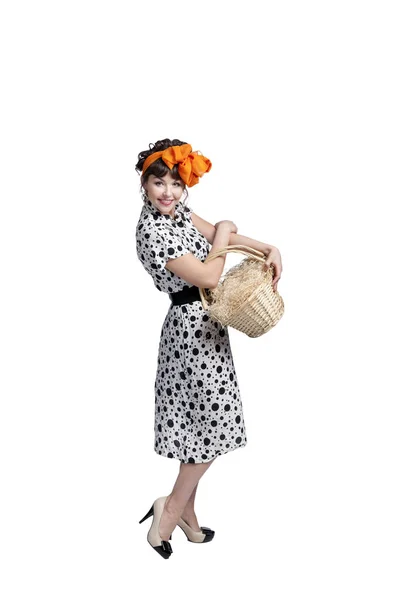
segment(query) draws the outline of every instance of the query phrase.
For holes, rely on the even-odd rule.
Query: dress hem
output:
[[[226,454],[235,450],[246,446],[248,442],[247,441],[244,443],[217,453],[213,457],[206,459],[208,460],[191,461],[184,459],[182,459],[177,456],[169,456],[164,453],[160,453],[157,449],[153,448],[157,455],[170,459],[180,460],[179,461],[184,464],[200,464],[207,463],[219,456]]]

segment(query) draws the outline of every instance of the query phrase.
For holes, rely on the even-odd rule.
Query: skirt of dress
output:
[[[240,392],[231,350],[228,329],[210,318],[204,310],[201,301],[197,300],[192,303],[170,306],[162,327],[159,345],[157,370],[154,388],[155,394],[154,449],[159,455],[180,460],[183,463],[200,463],[207,462],[220,455],[246,445],[247,441]]]

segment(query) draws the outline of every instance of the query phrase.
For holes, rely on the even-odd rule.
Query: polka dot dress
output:
[[[180,305],[170,305],[162,326],[158,350],[158,358],[154,390],[155,396],[154,449],[159,455],[180,460],[183,464],[207,462],[218,456],[246,445],[247,441],[240,392],[231,350],[228,329],[209,317],[199,299],[191,303]],[[149,200],[145,199],[136,229],[136,243],[137,255],[143,266],[152,277],[155,285],[159,291],[170,293],[176,292],[192,285],[165,268],[168,259],[180,257],[190,252],[203,262],[209,251],[209,242],[194,226],[191,219],[192,209],[179,202],[175,208],[175,218],[161,213]]]

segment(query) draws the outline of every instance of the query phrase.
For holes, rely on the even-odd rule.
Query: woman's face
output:
[[[143,186],[147,193],[148,198],[157,209],[163,214],[168,214],[174,219],[175,207],[181,197],[184,190],[184,183],[180,180],[173,179],[169,172],[164,177],[157,177],[151,173],[146,183]]]

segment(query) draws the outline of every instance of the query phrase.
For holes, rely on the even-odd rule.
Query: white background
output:
[[[273,600],[399,599],[400,587],[398,319],[398,220],[394,215],[399,201],[399,22],[394,1],[223,2],[38,2],[3,1],[0,15],[1,95],[1,372],[1,595],[4,600],[36,598],[64,600],[155,598],[223,598],[264,597]],[[150,520],[138,525],[156,497],[170,493],[180,463],[158,456],[153,449],[153,391],[159,334],[170,300],[158,291],[136,257],[134,233],[140,210],[139,179],[134,169],[138,153],[165,136],[183,139],[212,160],[213,168],[189,194],[193,210],[208,221],[233,220],[242,234],[278,246],[284,267],[278,289],[285,301],[285,315],[273,331],[255,340],[229,329],[243,404],[249,445],[219,458],[199,483],[196,507],[199,522],[217,531],[212,544],[189,544],[179,528],[173,533],[173,557],[163,561],[146,542]]]

